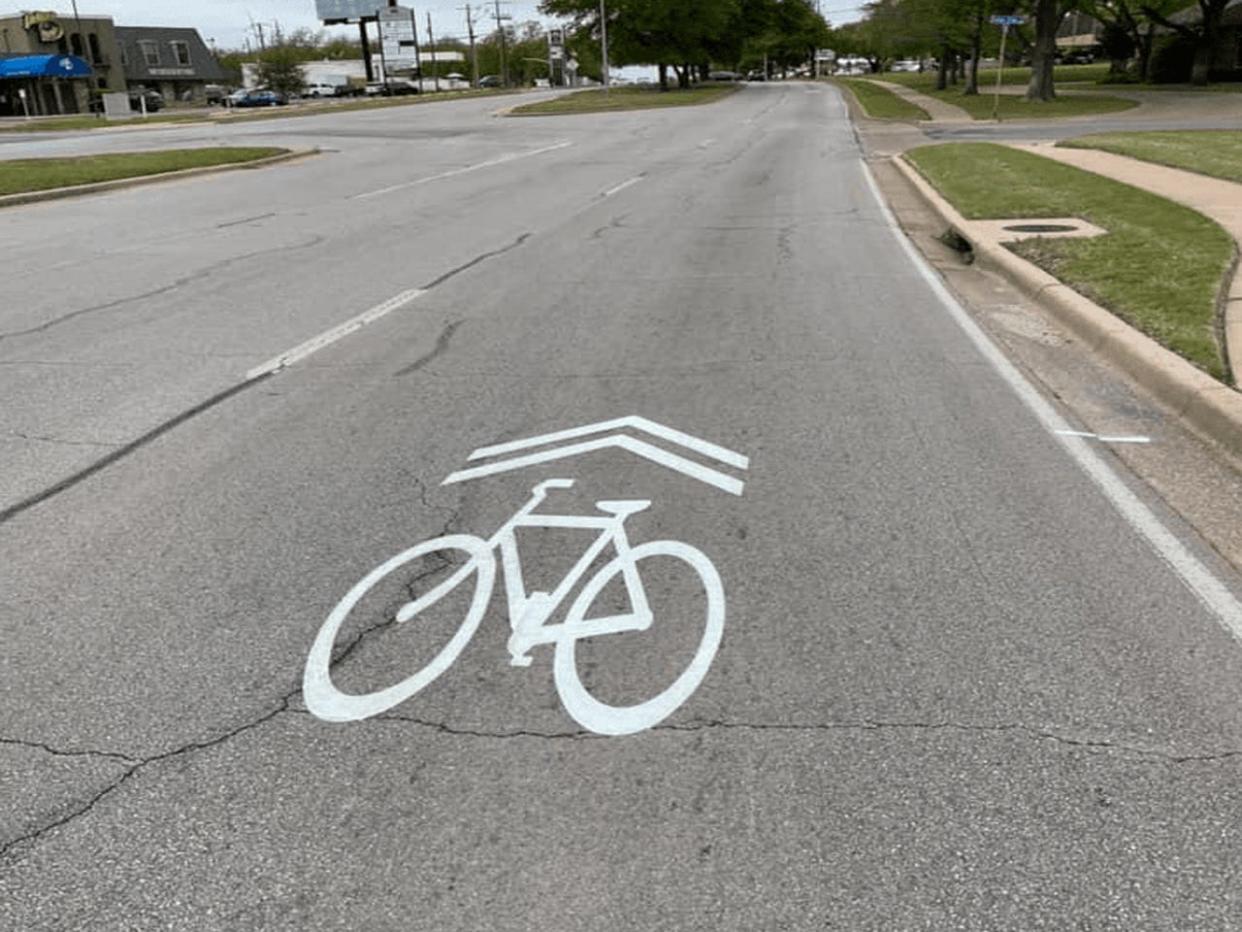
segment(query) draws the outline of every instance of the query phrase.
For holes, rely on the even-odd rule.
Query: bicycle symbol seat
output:
[[[323,720],[338,722],[361,720],[381,713],[416,695],[450,667],[473,636],[491,600],[499,551],[511,632],[507,645],[512,666],[528,666],[532,649],[543,644],[554,645],[553,675],[558,694],[568,714],[587,730],[606,735],[631,734],[654,726],[683,704],[700,685],[722,641],[726,601],[718,571],[704,553],[690,545],[673,539],[630,545],[624,521],[651,505],[650,500],[602,500],[595,503],[602,514],[571,515],[535,513],[552,490],[572,488],[573,479],[549,479],[536,485],[528,502],[487,539],[458,533],[425,541],[389,559],[360,580],[331,611],[312,645],[304,670],[303,691],[308,710]],[[336,637],[351,611],[372,588],[410,562],[430,553],[459,550],[467,558],[450,576],[396,611],[395,621],[406,624],[473,577],[476,587],[464,620],[451,639],[428,664],[394,685],[366,694],[346,694],[332,682],[330,666]],[[707,601],[705,625],[691,661],[674,682],[656,696],[631,706],[609,705],[589,694],[577,672],[575,649],[579,640],[647,629],[654,623],[639,564],[668,557],[688,565],[700,580]],[[568,528],[597,530],[599,535],[551,592],[529,592],[525,585],[515,537],[518,528]],[[628,595],[630,610],[619,614],[588,615],[599,594],[619,575]],[[560,624],[549,621],[609,546],[616,555],[585,582]]]

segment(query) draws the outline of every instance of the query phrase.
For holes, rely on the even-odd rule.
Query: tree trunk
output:
[[[1056,98],[1053,73],[1056,53],[1056,34],[1065,14],[1059,9],[1058,0],[1034,0],[1035,38],[1032,48],[1031,76],[1026,95],[1027,100],[1050,101]]]
[[[968,96],[975,96],[979,94],[978,79],[979,61],[981,53],[982,35],[982,15],[976,18],[975,30],[972,36],[971,56],[968,69],[966,86],[963,93]]]
[[[936,89],[943,92],[947,87],[947,77],[949,62],[949,52],[946,46],[942,46],[940,57],[939,55]]]
[[[699,64],[699,81],[708,81],[710,78],[710,65],[705,63]]]
[[[1145,84],[1150,81],[1150,68],[1154,42],[1154,36],[1155,24],[1149,24],[1145,33],[1140,34],[1137,45],[1138,53],[1138,70],[1140,81]]]
[[[689,88],[690,82],[689,66],[683,64],[680,68],[675,65],[673,67],[676,74],[679,88],[684,90]]]
[[[1197,39],[1191,74],[1191,85],[1203,86],[1208,84],[1213,55],[1213,45],[1214,31],[1205,29],[1204,33]]]
[[[658,68],[659,86],[661,91],[665,92],[669,90],[668,67],[667,63],[658,63]]]

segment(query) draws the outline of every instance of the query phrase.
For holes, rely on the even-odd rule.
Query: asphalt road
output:
[[[871,189],[841,100],[830,87],[759,85],[711,107],[557,119],[494,119],[484,100],[202,130],[125,134],[125,147],[240,139],[333,149],[297,163],[0,212],[8,278],[0,332],[0,927],[19,929],[1224,929],[1242,927],[1242,650],[1227,625],[1237,621],[1239,580],[1093,441],[1056,435],[1050,404],[976,341],[905,251]],[[361,578],[395,554],[438,534],[490,536],[550,477],[576,483],[550,492],[541,512],[591,516],[597,500],[650,499],[625,525],[630,543],[671,539],[699,549],[722,580],[723,637],[701,682],[665,720],[632,736],[600,737],[569,714],[556,686],[576,679],[600,701],[624,708],[661,693],[687,669],[714,615],[693,563],[658,555],[636,562],[655,621],[649,629],[532,648],[530,667],[512,666],[502,573],[477,632],[454,664],[416,696],[366,720],[331,724],[307,712],[300,688],[308,651],[329,612]],[[484,571],[452,554],[396,569],[347,618],[330,676],[343,691],[366,694],[409,678],[448,644]],[[667,451],[662,463],[616,445],[442,486],[450,473],[522,453],[467,459],[475,449],[636,414],[747,457],[622,426],[611,430]],[[517,532],[526,590],[552,592],[590,543],[591,532],[569,527]],[[280,369],[264,364],[372,309],[376,319]],[[413,622],[391,624],[394,609],[450,578],[464,582]],[[626,611],[630,600],[614,578],[587,617]],[[70,151],[88,143],[65,138],[23,141],[22,152]]]

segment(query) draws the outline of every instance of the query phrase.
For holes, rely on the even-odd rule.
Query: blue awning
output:
[[[0,79],[57,77],[66,78],[78,78],[91,76],[93,72],[89,64],[80,57],[69,55],[25,55],[4,58],[0,58]]]

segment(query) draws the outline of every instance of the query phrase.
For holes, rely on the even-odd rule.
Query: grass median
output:
[[[220,147],[208,148],[165,150],[60,158],[0,160],[0,195],[26,193],[145,176],[164,174],[187,169],[249,162],[285,153],[286,149],[271,147]]]
[[[1109,231],[1104,237],[1081,239],[1029,239],[1008,247],[1220,380],[1228,380],[1216,337],[1218,292],[1233,258],[1234,242],[1217,224],[1188,208],[1112,180],[1021,151],[990,143],[960,143],[917,148],[905,156],[968,220],[1078,216]]]
[[[1165,131],[1095,134],[1062,141],[1059,146],[1071,148],[1096,149],[1145,161],[1195,172],[1230,181],[1242,183],[1242,130],[1206,130],[1202,131]]]
[[[551,99],[515,107],[509,114],[518,116],[575,114],[700,105],[714,102],[738,90],[738,84],[706,84],[684,89],[661,91],[657,88],[627,86],[612,88],[607,91],[600,89],[583,90]]]
[[[926,111],[896,95],[891,91],[874,82],[861,79],[837,78],[834,82],[850,90],[866,114],[871,118],[914,121],[931,119]]]

